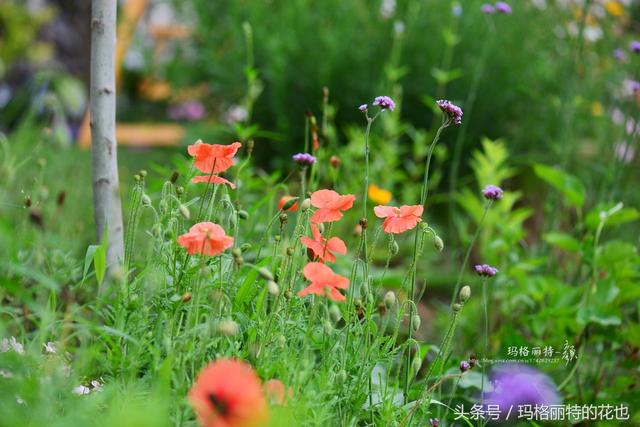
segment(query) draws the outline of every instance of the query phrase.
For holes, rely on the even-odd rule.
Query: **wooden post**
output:
[[[92,0],[91,47],[90,119],[92,143],[92,174],[94,213],[97,237],[100,242],[106,229],[108,236],[108,242],[106,259],[108,272],[120,267],[124,259],[123,227],[117,161],[117,148],[115,130],[115,109],[116,105],[115,80],[115,63],[117,0]]]

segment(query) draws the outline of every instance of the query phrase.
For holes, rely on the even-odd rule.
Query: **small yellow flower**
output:
[[[606,11],[613,16],[618,17],[622,16],[624,13],[624,8],[620,2],[615,0],[611,0],[606,2],[605,7]]]
[[[382,205],[386,205],[391,201],[392,197],[392,193],[377,186],[371,183],[368,188],[368,197],[374,202]]]
[[[597,117],[602,116],[603,112],[604,112],[603,107],[601,103],[597,101],[595,101],[591,103],[591,111],[592,115]]]

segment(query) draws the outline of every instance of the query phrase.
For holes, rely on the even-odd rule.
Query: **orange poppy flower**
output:
[[[334,252],[342,255],[346,254],[347,250],[346,246],[343,240],[337,237],[333,237],[329,239],[323,238],[316,225],[311,224],[312,238],[303,235],[300,239],[302,244],[306,246],[320,262],[335,262],[336,258]]]
[[[266,424],[269,415],[267,402],[264,395],[260,380],[250,365],[243,361],[232,359],[221,359],[209,364],[200,371],[188,395],[191,405],[196,413],[199,424],[203,427],[247,427],[258,426]]]
[[[290,200],[296,197],[288,195],[284,196],[282,196],[277,205],[278,210],[283,210],[284,205]],[[298,210],[299,206],[297,202],[287,209],[288,212],[294,212]]]
[[[387,233],[399,234],[414,228],[421,219],[423,211],[423,205],[404,205],[399,208],[391,206],[376,206],[374,209],[375,215],[380,218],[385,218],[383,225],[383,230]]]
[[[191,227],[189,232],[178,237],[178,244],[186,248],[188,254],[194,254],[198,253],[209,256],[216,256],[232,246],[234,241],[233,237],[227,236],[220,225],[210,222],[201,222]]]
[[[242,144],[239,142],[235,142],[229,145],[209,144],[203,143],[200,139],[194,144],[188,146],[188,153],[195,158],[194,166],[202,172],[207,174],[224,172],[234,164],[233,158]]]
[[[205,182],[216,184],[223,184],[227,185],[232,189],[236,189],[236,185],[224,178],[216,175],[199,175],[201,176],[196,176],[190,181],[193,183],[201,183]]]
[[[335,273],[327,266],[318,262],[311,262],[306,265],[303,270],[304,276],[312,283],[307,287],[296,294],[301,297],[310,294],[325,296],[330,299],[336,301],[345,301],[345,296],[337,289],[348,289],[349,283],[349,279]]]
[[[331,222],[339,220],[343,215],[342,211],[350,209],[352,207],[355,200],[355,196],[351,194],[345,195],[341,195],[332,190],[323,189],[315,192],[311,195],[311,203],[314,207],[318,208],[311,218],[311,222],[318,223]]]
[[[277,379],[270,379],[264,383],[264,387],[265,393],[270,401],[278,405],[285,405],[289,399],[293,397],[293,389],[290,387],[287,389],[283,382]]]

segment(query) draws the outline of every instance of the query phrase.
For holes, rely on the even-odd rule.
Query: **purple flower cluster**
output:
[[[395,103],[390,97],[386,96],[379,96],[374,99],[374,100],[372,104],[375,106],[379,106],[382,110],[389,109],[387,110],[393,111],[395,108]]]
[[[205,115],[205,108],[201,102],[196,100],[189,101],[180,104],[168,106],[167,113],[170,119],[174,120],[178,120],[197,121],[202,119]]]
[[[640,53],[640,41],[635,40],[637,41],[632,41],[629,46],[629,48],[632,52],[636,53]]]
[[[302,166],[308,166],[314,164],[316,161],[316,157],[310,154],[306,153],[299,153],[294,155],[293,154],[292,158],[295,162]]]
[[[447,100],[437,100],[436,103],[443,113],[447,114],[448,121],[453,123],[460,126],[462,120],[463,112],[461,108],[453,104]]]
[[[629,86],[634,95],[636,95],[640,94],[640,83],[639,81],[631,80],[629,84]]]
[[[622,48],[616,48],[613,52],[613,56],[617,61],[622,62],[626,62],[628,58],[627,59],[627,55]]]
[[[495,3],[495,5],[490,4],[486,3],[481,6],[482,13],[487,14],[501,13],[504,14],[511,14],[512,10],[511,6],[505,2],[500,1]]]
[[[465,360],[464,360],[460,362],[460,364],[459,368],[461,372],[465,372],[472,368],[469,362]]]
[[[439,419],[437,418],[432,418],[434,419],[429,419],[430,426],[433,427],[439,427]]]
[[[364,113],[365,112],[368,110],[368,106],[367,104],[363,104],[359,106],[359,110]]]
[[[484,277],[491,277],[495,276],[498,272],[498,269],[487,264],[479,264],[474,266],[474,269],[477,274]]]
[[[543,405],[548,406],[561,404],[561,400],[558,395],[557,390],[552,380],[546,375],[533,368],[519,364],[506,364],[494,369],[490,376],[491,382],[494,386],[493,390],[485,394],[485,405],[496,405],[501,408],[517,407],[520,405]]]
[[[493,185],[489,185],[484,188],[482,192],[485,198],[489,200],[495,200],[493,201],[500,200],[503,196],[503,190],[499,187]]]

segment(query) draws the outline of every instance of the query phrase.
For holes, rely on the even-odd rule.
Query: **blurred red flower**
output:
[[[199,175],[192,178],[191,182],[194,183],[207,183],[205,182],[216,184],[224,184],[229,186],[230,188],[234,189],[237,187],[233,183],[222,177],[215,175]]]
[[[234,241],[233,237],[227,236],[220,225],[210,222],[203,222],[193,225],[188,232],[178,237],[178,244],[186,248],[188,254],[194,254],[198,253],[209,256],[216,256],[232,246]]]
[[[322,189],[311,194],[311,203],[314,207],[318,208],[311,218],[311,221],[315,223],[331,222],[336,221],[343,217],[342,211],[350,209],[352,207],[355,200],[355,196],[351,194],[345,195],[341,195],[332,190]]]
[[[265,425],[269,415],[267,402],[264,395],[260,380],[250,365],[243,361],[232,359],[221,359],[210,363],[200,371],[188,395],[189,400],[197,416],[199,424],[203,427],[249,427]]]
[[[283,210],[284,205],[290,200],[296,197],[288,195],[284,196],[282,196],[277,205],[278,210]],[[287,209],[288,212],[294,212],[298,210],[299,206],[297,202]]]
[[[194,144],[188,146],[188,153],[195,158],[194,166],[202,172],[208,174],[224,172],[234,164],[233,158],[242,144],[239,142],[235,142],[229,145],[209,144],[203,143],[200,139]]]
[[[336,258],[333,252],[344,255],[348,251],[343,240],[337,237],[333,237],[328,240],[322,236],[316,225],[311,224],[311,229],[313,238],[306,236],[302,236],[300,239],[302,244],[312,251],[315,259],[316,257],[321,262],[335,262]]]
[[[325,296],[330,299],[336,301],[345,301],[345,296],[337,289],[348,289],[349,283],[349,279],[333,272],[328,266],[318,262],[311,262],[306,265],[303,270],[304,276],[312,283],[307,287],[296,294],[301,297],[310,294]]]
[[[423,211],[423,205],[404,205],[399,208],[391,206],[376,206],[374,209],[375,215],[380,218],[385,218],[383,225],[383,230],[387,233],[398,234],[414,228],[421,219]]]
[[[283,382],[277,379],[270,379],[264,383],[264,389],[267,396],[270,402],[280,405],[285,405],[289,399],[293,397],[293,389],[290,387],[287,389]]]

